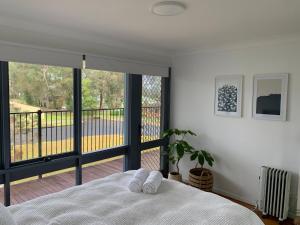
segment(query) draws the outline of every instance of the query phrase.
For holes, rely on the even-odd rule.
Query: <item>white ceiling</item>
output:
[[[226,45],[247,41],[252,41],[300,33],[300,0],[180,0],[187,5],[187,9],[183,14],[173,17],[159,17],[150,13],[150,7],[158,0],[50,0],[46,1],[36,0],[0,0],[0,40],[42,46],[61,48],[77,51],[96,53],[105,53],[111,51],[112,46],[118,54],[122,54],[122,50],[133,53],[138,52],[146,52],[155,56],[165,56],[174,52],[187,51]]]

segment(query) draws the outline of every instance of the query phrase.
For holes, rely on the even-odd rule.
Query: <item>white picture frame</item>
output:
[[[243,84],[243,75],[223,75],[219,76],[216,76],[215,81],[215,97],[214,112],[216,116],[236,117],[238,118],[242,117],[242,106]]]
[[[286,121],[287,117],[287,108],[288,90],[288,86],[289,74],[285,73],[275,73],[273,74],[259,74],[254,76],[253,81],[253,90],[252,111],[252,115],[254,119],[268,120],[281,121]]]

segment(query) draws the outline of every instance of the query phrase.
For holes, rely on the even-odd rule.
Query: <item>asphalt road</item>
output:
[[[111,135],[115,134],[118,135],[122,135],[124,130],[124,123],[121,121],[117,121],[98,119],[92,119],[94,120],[85,121],[82,125],[82,130],[83,136],[106,135]],[[69,126],[57,126],[42,128],[42,141],[56,141],[68,139],[73,137],[73,125]],[[33,143],[38,143],[38,129],[34,127],[33,133],[31,129],[26,132],[23,130],[22,134],[16,132],[16,135],[11,131],[11,143],[16,145],[20,144]],[[156,135],[160,133],[160,127],[155,125],[145,125],[142,130],[142,135],[148,135],[146,136]]]

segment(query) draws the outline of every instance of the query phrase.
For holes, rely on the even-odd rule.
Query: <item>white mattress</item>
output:
[[[73,187],[58,193],[45,196],[17,205],[8,208],[19,225],[56,225],[60,224],[67,225],[146,225],[150,224],[173,225],[243,225],[263,225],[262,221],[251,211],[241,206],[214,194],[203,192],[199,190],[174,181],[164,180],[161,185],[157,194],[153,195],[138,193],[133,193],[128,190],[127,185],[134,172],[130,171],[125,173],[120,173],[79,186]]]

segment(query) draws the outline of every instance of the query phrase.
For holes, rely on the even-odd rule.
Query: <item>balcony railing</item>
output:
[[[73,111],[64,110],[56,111],[19,112],[15,113],[10,113],[11,147],[11,161],[16,162],[54,155],[65,153],[73,151]],[[82,152],[86,153],[119,146],[124,144],[124,108],[116,108],[112,109],[90,109],[82,111]],[[142,142],[159,139],[160,135],[160,107],[142,107]]]

